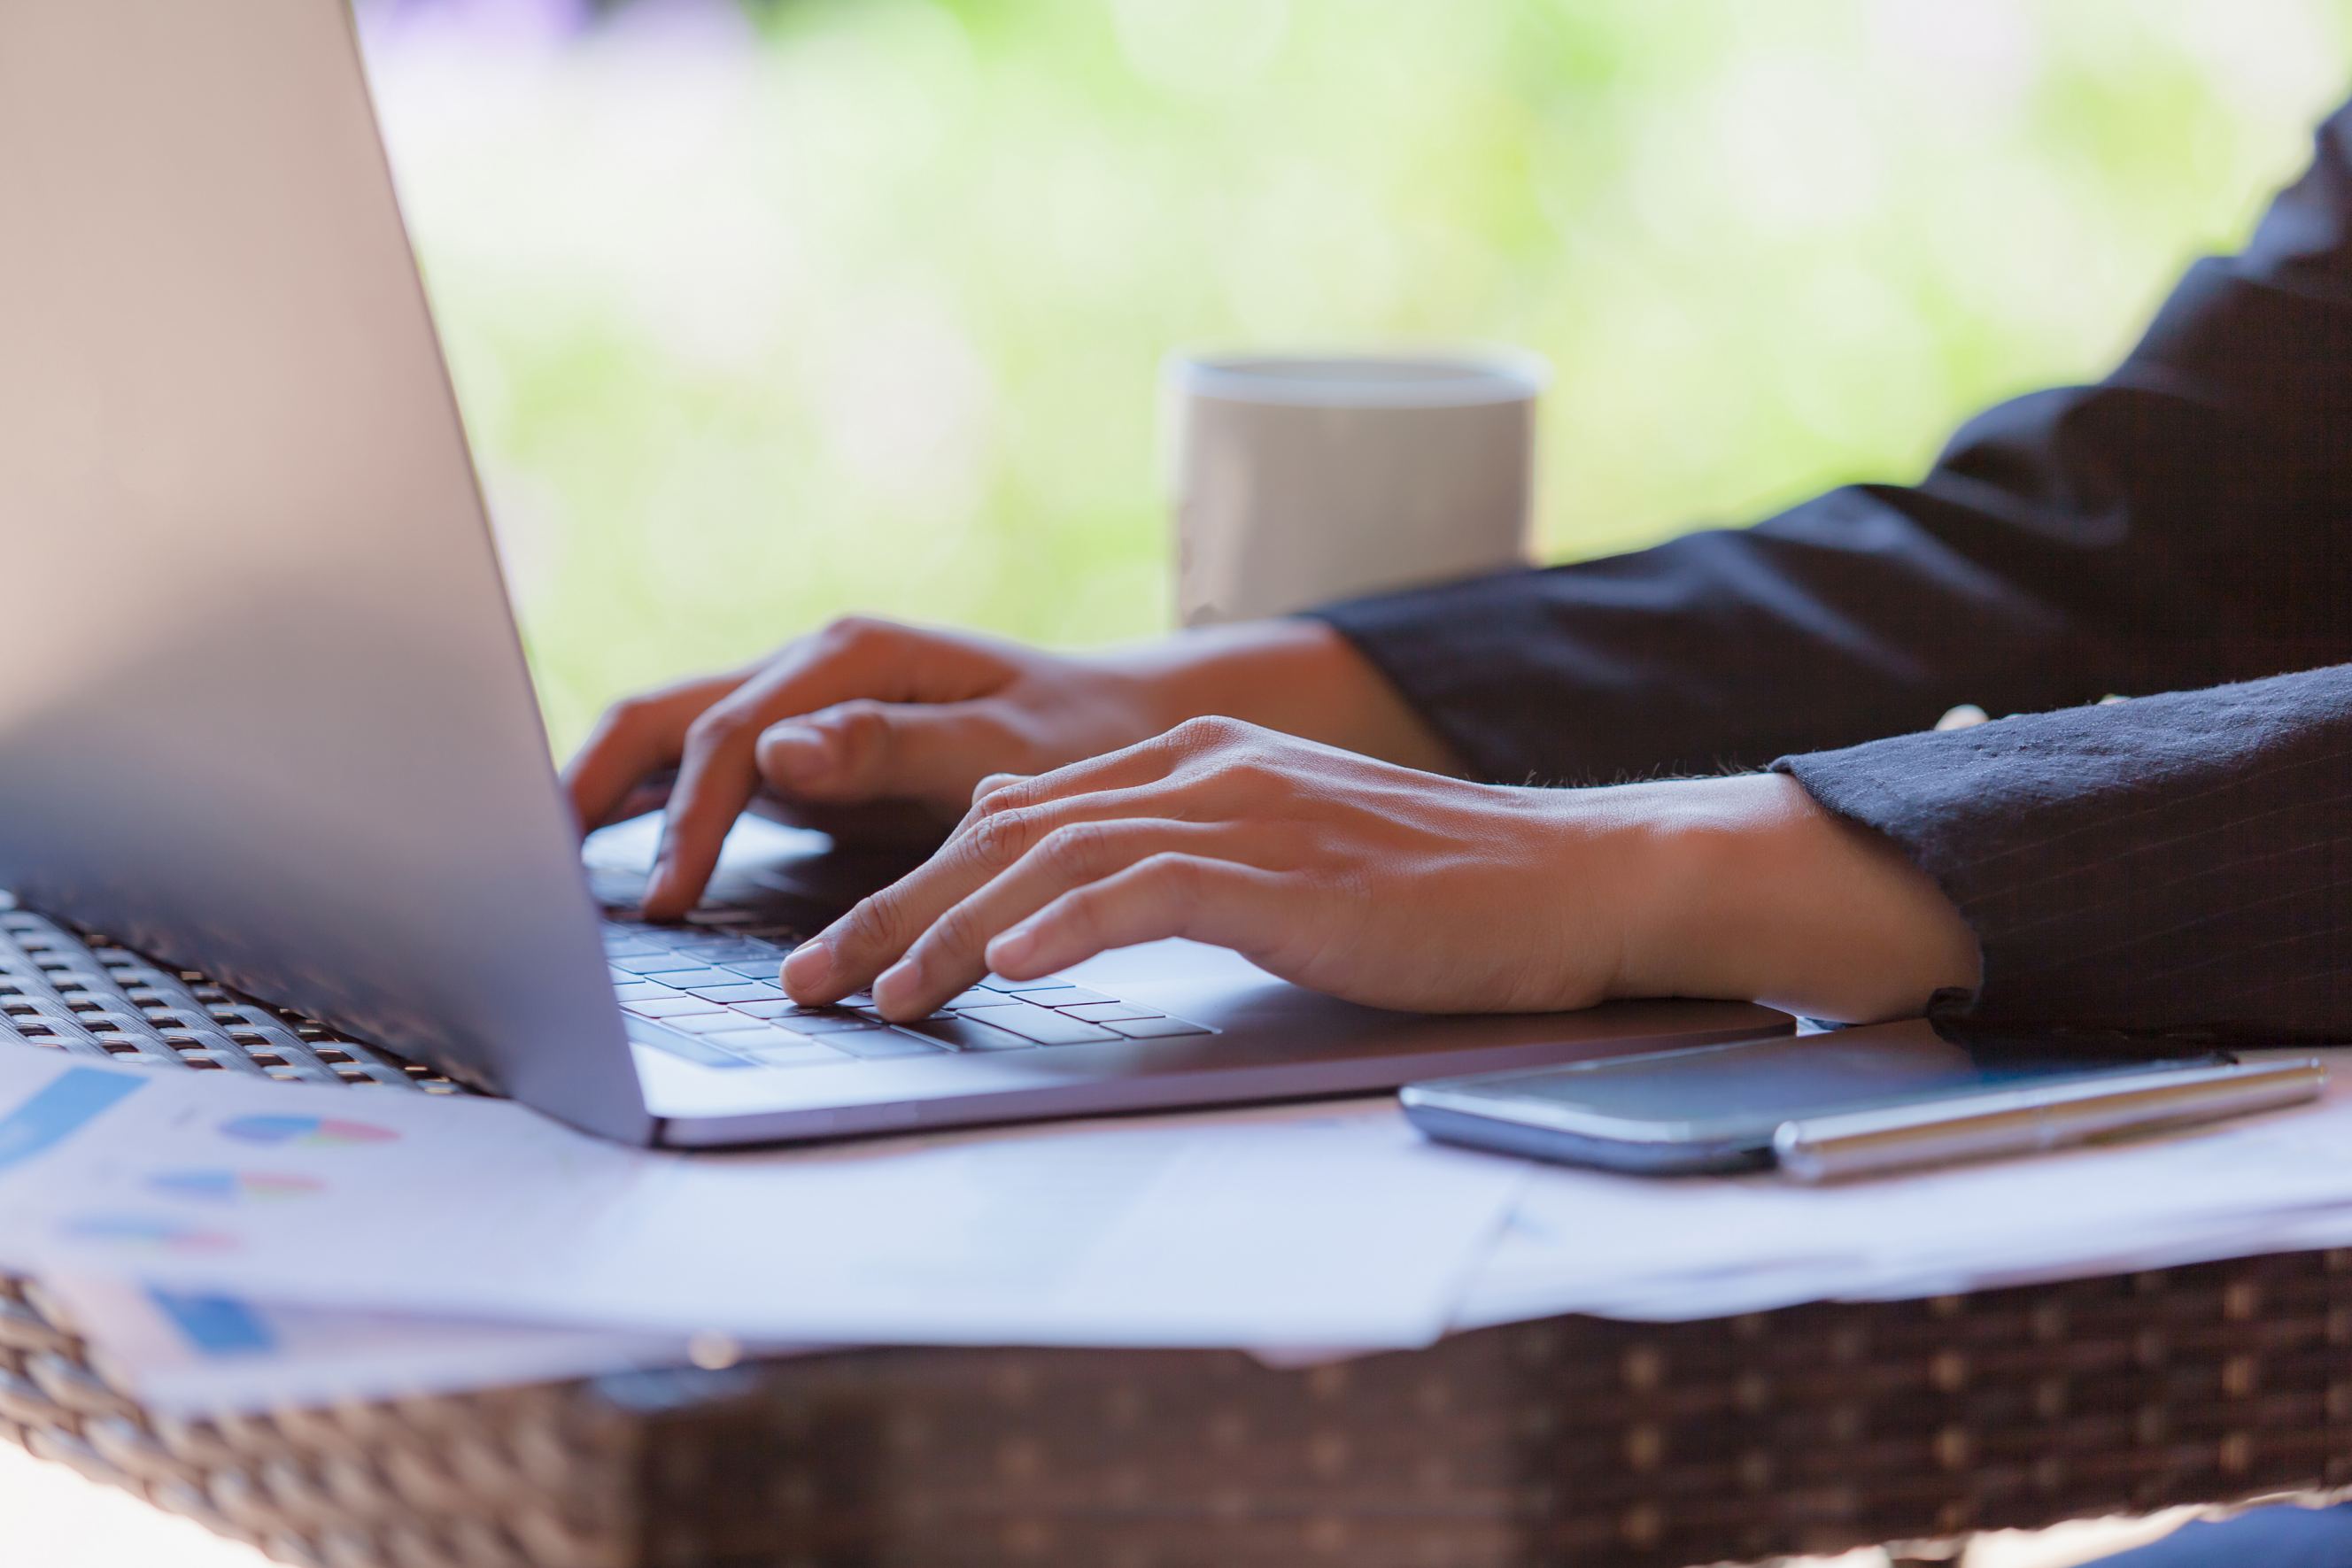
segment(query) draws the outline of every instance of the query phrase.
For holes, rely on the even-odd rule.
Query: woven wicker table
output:
[[[1237,1354],[999,1349],[873,1351],[209,1422],[157,1419],[115,1386],[37,1281],[0,1276],[0,1435],[295,1562],[341,1568],[938,1568],[995,1563],[1076,1568],[1241,1568],[1330,1562],[1363,1568],[1558,1564],[1688,1565],[2352,1483],[2352,1252],[2295,1254],[1916,1303],[1810,1306],[1716,1322],[1656,1326],[1571,1317],[1465,1334],[1424,1351],[1280,1371]],[[0,1012],[24,1048],[354,1085],[354,1093],[456,1092],[456,1084],[205,979],[10,908],[0,896]]]
[[[2340,1486],[2352,1472],[2352,1252],[2299,1254],[1905,1304],[1809,1306],[1717,1322],[1661,1326],[1570,1318],[1465,1334],[1431,1349],[1303,1370],[1273,1370],[1236,1354],[1007,1350],[878,1351],[204,1424],[154,1420],[107,1385],[29,1281],[0,1286],[0,1430],[32,1448],[300,1563],[576,1567],[1045,1564],[1084,1568],[1275,1565],[1690,1564]]]

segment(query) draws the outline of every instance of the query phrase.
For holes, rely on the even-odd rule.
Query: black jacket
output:
[[[2178,1035],[2352,1040],[2352,105],[2321,127],[2314,166],[2273,204],[2242,254],[2194,266],[2126,361],[2097,385],[2040,392],[1998,406],[1964,426],[1920,484],[1840,488],[1748,529],[1695,533],[1646,552],[1355,601],[1318,612],[1368,653],[1478,775],[1499,781],[1567,783],[1774,764],[1796,775],[1821,801],[1894,838],[1949,892],[1984,945],[1980,991],[1938,998],[1937,1017],[1962,1030],[2061,1027]],[[1917,734],[1962,702],[2016,716],[1966,731]]]

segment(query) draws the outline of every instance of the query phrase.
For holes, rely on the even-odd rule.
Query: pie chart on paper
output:
[[[339,1118],[296,1114],[254,1114],[236,1117],[221,1124],[220,1133],[238,1142],[265,1146],[327,1148],[380,1145],[397,1141],[396,1132],[367,1123]]]

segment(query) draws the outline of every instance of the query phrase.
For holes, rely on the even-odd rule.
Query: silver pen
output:
[[[1781,1172],[1797,1182],[1820,1183],[1929,1165],[2035,1152],[2112,1135],[2195,1124],[2290,1105],[2316,1098],[2326,1082],[2326,1068],[2315,1058],[2297,1058],[2203,1068],[2157,1070],[2068,1084],[1996,1091],[1936,1102],[1832,1114],[1787,1122],[1777,1128],[1772,1145]]]

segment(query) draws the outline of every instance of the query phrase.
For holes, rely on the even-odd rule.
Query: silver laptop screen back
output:
[[[385,169],[345,9],[337,0],[0,0],[0,589],[8,636],[0,691],[0,881],[24,898],[616,1137],[644,1138],[646,1120],[442,362]]]

